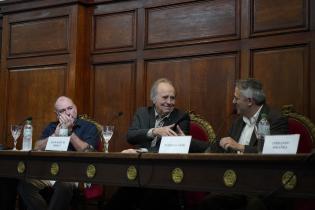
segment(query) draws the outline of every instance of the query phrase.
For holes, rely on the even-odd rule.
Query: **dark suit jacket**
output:
[[[132,125],[129,127],[127,135],[127,140],[130,144],[146,148],[150,151],[158,151],[160,141],[158,141],[156,147],[151,148],[151,143],[153,139],[147,136],[148,129],[154,128],[155,124],[155,114],[154,107],[140,107],[136,112],[133,119]],[[164,126],[170,125],[174,123],[179,119],[183,118],[179,124],[179,125],[183,132],[187,135],[189,134],[190,119],[188,114],[177,109],[174,109],[172,113],[170,114],[169,118],[165,119]],[[189,152],[203,152],[209,145],[206,143],[193,140],[192,139]]]
[[[267,105],[264,105],[261,110],[258,118],[256,124],[257,122],[257,125],[261,118],[261,114],[263,113],[267,114],[267,118],[270,124],[270,133],[271,135],[282,134],[287,134],[288,132],[288,122],[287,118],[277,111],[269,108]],[[242,131],[246,124],[243,120],[243,116],[239,116],[235,121],[232,126],[229,132],[229,136],[234,139],[234,140],[239,141]],[[246,144],[244,153],[257,153],[257,139],[255,134],[253,131],[253,133],[250,140],[249,145],[247,145]],[[218,145],[219,141],[219,139],[212,147],[210,151],[215,152],[227,152]]]

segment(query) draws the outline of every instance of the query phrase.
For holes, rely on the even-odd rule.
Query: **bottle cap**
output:
[[[262,113],[261,116],[261,118],[267,118],[267,114],[266,113]]]

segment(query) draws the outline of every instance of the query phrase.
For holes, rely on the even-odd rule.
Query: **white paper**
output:
[[[47,142],[45,150],[52,151],[67,151],[70,140],[70,136],[68,137],[49,137]]]
[[[188,154],[190,144],[192,136],[163,136],[161,140],[160,148],[159,149],[159,153],[173,153]]]
[[[265,140],[263,149],[262,154],[296,154],[298,146],[300,135],[301,134],[293,134],[289,135],[271,135],[265,136]]]

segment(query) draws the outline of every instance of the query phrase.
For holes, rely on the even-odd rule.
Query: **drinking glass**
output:
[[[103,131],[104,143],[104,149],[105,153],[108,153],[108,149],[109,143],[110,140],[113,135],[114,130],[114,126],[109,126],[107,125],[103,127]]]
[[[22,127],[21,125],[11,125],[11,133],[13,137],[14,141],[14,145],[13,150],[16,150],[17,139],[18,139],[21,133]]]

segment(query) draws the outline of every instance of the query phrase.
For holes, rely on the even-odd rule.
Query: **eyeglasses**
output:
[[[233,102],[236,102],[240,100],[240,98],[235,96],[233,98]]]
[[[233,98],[233,102],[236,102],[240,100],[242,98],[234,96]],[[246,98],[244,99],[251,100],[252,100],[252,98]]]

